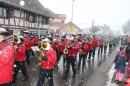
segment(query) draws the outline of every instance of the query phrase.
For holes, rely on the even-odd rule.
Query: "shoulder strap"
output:
[[[1,50],[6,47],[10,45],[9,43],[7,44],[1,48],[0,49]]]

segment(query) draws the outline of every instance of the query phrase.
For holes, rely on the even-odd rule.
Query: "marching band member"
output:
[[[14,55],[15,49],[14,51],[14,46],[8,42],[5,38],[5,36],[9,35],[8,30],[7,32],[4,28],[0,28],[0,86],[11,86],[10,82],[13,80],[13,67]]]
[[[104,39],[102,35],[101,38],[98,40],[99,44],[98,55],[99,55],[101,49],[101,55],[102,55],[104,43]]]
[[[58,64],[60,59],[63,54],[63,52],[65,48],[68,41],[69,40],[67,40],[65,35],[64,34],[61,38],[61,42],[59,44],[59,54],[57,60],[57,64]],[[65,63],[65,57],[63,60],[63,66]]]
[[[89,46],[86,42],[85,39],[83,39],[82,44],[82,46],[80,50],[79,49],[80,53],[79,57],[78,70],[80,67],[81,61],[83,58],[82,68],[83,68],[86,62],[86,60],[88,52],[89,48],[88,50]]]
[[[43,86],[44,82],[45,82],[45,78],[47,78],[49,82],[49,86],[54,86],[53,77],[53,73],[54,65],[56,61],[56,52],[52,49],[54,48],[51,48],[49,41],[46,37],[44,40],[43,39],[41,43],[44,43],[40,45],[44,45],[40,47],[43,49],[40,51],[39,60],[40,58],[39,64],[40,62],[40,68],[39,75],[38,79],[37,86]]]
[[[82,42],[83,40],[82,34],[80,34],[82,33],[78,34],[78,42]]]
[[[93,45],[93,52],[92,50],[93,56],[93,60],[95,55],[95,50],[98,46],[98,41],[93,34],[92,47]]]
[[[22,81],[26,81],[28,78],[28,76],[25,64],[26,56],[25,52],[26,50],[26,45],[24,44],[24,40],[23,36],[20,36],[18,37],[19,39],[17,43],[14,47],[16,50],[15,63],[16,67],[14,67],[14,72],[13,79],[13,83],[16,82],[17,78],[17,77],[19,70],[21,70],[23,74],[23,78]]]
[[[34,36],[32,36],[34,35],[30,36],[30,47],[33,47],[36,43]],[[35,58],[34,52],[32,48],[30,48],[30,51],[34,57]]]
[[[23,33],[24,41],[26,48],[26,60],[28,65],[30,66],[30,57],[29,59],[30,51],[30,47],[31,49],[30,44],[29,31],[24,31]]]
[[[67,62],[64,75],[63,78],[63,79],[67,79],[68,74],[70,69],[70,63],[72,66],[73,74],[72,78],[74,78],[76,75],[76,65],[75,61],[76,61],[77,54],[80,48],[79,44],[77,43],[77,39],[73,37],[72,36],[66,47],[68,51],[68,53],[66,59]]]
[[[58,58],[58,50],[59,40],[58,39],[59,35],[57,34],[55,34],[55,37],[53,41],[53,45],[52,45],[54,50],[56,51],[57,56]]]
[[[35,41],[35,46],[38,46],[39,40],[39,38],[36,32],[34,33],[35,35],[34,39]]]
[[[89,52],[88,63],[90,61],[92,52],[93,52],[93,48],[92,41],[92,37],[89,37],[89,39],[87,43],[89,44],[89,51],[87,52]],[[94,58],[93,59],[94,61]]]

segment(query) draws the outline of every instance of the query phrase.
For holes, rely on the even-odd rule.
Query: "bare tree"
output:
[[[122,29],[123,28],[124,35],[125,34],[129,33],[130,36],[130,20],[129,20],[123,25]]]

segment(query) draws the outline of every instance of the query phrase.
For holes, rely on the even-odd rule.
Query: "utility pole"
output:
[[[75,0],[72,0],[72,13],[71,22],[73,22],[73,5]]]

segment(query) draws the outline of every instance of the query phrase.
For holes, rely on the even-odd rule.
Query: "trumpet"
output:
[[[41,45],[41,47],[38,54],[38,65],[41,66],[43,64],[42,59],[41,57],[45,55],[43,54],[45,53],[41,52],[47,48],[47,46],[50,46],[46,43],[48,42],[42,42]]]

